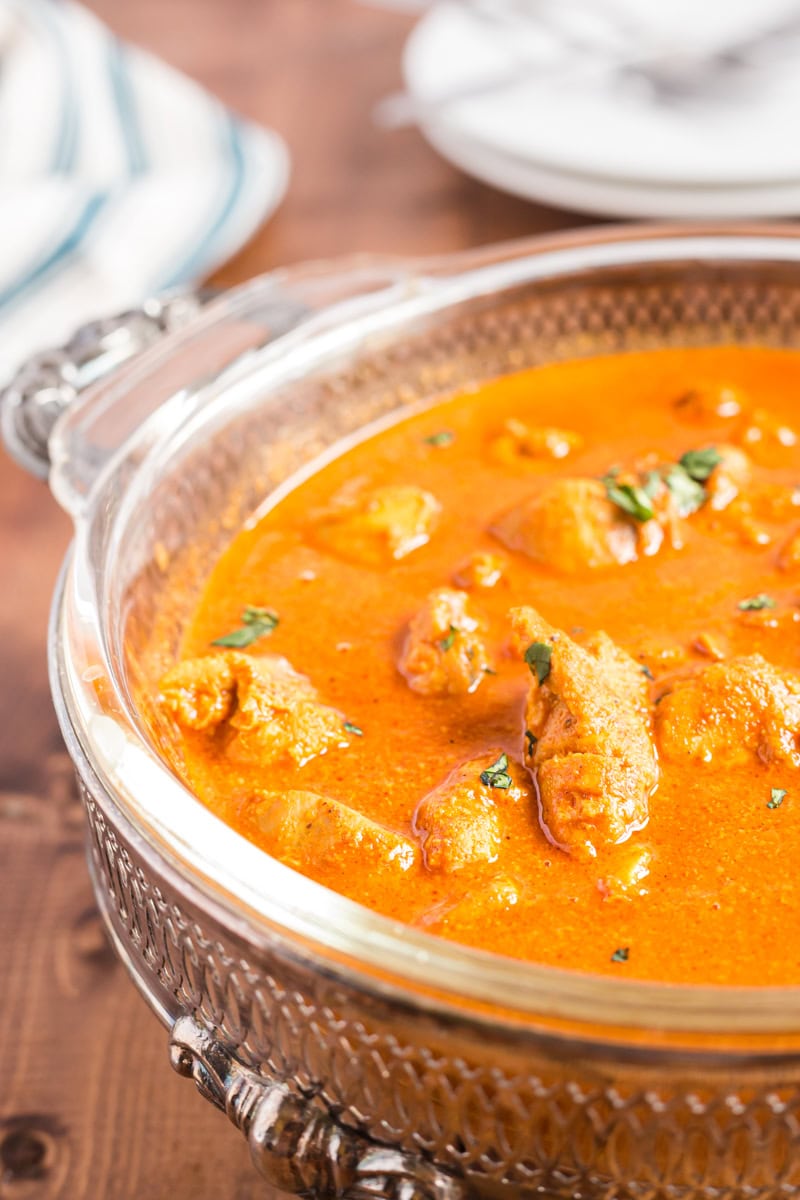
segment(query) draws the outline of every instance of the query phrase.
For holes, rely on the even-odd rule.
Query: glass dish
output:
[[[210,563],[265,497],[336,442],[386,414],[505,371],[598,352],[734,341],[800,346],[800,238],[794,228],[628,228],[517,243],[435,261],[351,260],[272,274],[216,298],[75,397],[49,435],[51,489],[75,520],[75,536],[53,606],[50,651],[53,698],[85,803],[94,889],[116,949],[157,1014],[170,1027],[172,1061],[246,1133],[256,1164],[274,1189],[304,1194],[420,1198],[515,1195],[643,1200],[790,1196],[800,1187],[800,989],[680,987],[601,978],[514,961],[444,941],[376,915],[269,858],[216,818],[189,793],[153,745],[155,682],[171,660]],[[43,393],[30,385],[6,397],[5,433]],[[61,356],[59,380],[69,378],[69,355]]]

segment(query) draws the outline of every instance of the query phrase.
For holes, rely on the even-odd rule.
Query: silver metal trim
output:
[[[214,293],[208,292],[181,291],[147,299],[139,307],[83,325],[61,346],[41,351],[22,364],[0,394],[0,431],[7,450],[22,467],[37,477],[46,479],[50,468],[49,437],[59,416],[85,389],[151,345],[162,336],[187,323]]]
[[[241,1064],[195,1017],[187,1015],[177,1018],[170,1036],[170,1057],[173,1068],[184,1077],[193,1078],[200,1093],[222,1111],[247,1138],[254,1165],[272,1186],[290,1194],[322,1198],[339,1197],[355,1200],[376,1196],[389,1200],[461,1200],[466,1190],[456,1179],[421,1157],[377,1144],[369,1138],[339,1126],[319,1104],[292,1090],[288,1084],[262,1077]]]

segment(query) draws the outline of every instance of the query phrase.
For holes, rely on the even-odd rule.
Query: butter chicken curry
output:
[[[798,851],[800,843],[800,353],[729,347],[621,355],[531,369],[445,400],[372,433],[284,493],[253,527],[241,532],[215,568],[184,643],[182,659],[161,681],[160,708],[180,735],[184,779],[204,802],[251,841],[304,874],[393,918],[461,942],[545,964],[654,980],[734,984],[800,983]]]

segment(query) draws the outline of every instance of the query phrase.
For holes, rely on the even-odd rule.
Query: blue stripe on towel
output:
[[[127,50],[116,37],[111,37],[109,41],[108,54],[108,65],[110,80],[127,154],[129,171],[132,176],[143,174],[148,164],[137,107],[135,91],[129,67]]]
[[[52,251],[37,263],[20,272],[15,280],[0,292],[0,310],[12,304],[32,290],[59,267],[77,250],[86,237],[100,211],[108,204],[109,196],[105,193],[98,193],[91,197],[82,210],[77,220]]]
[[[191,281],[201,275],[212,257],[213,245],[223,230],[243,191],[246,173],[246,163],[240,121],[227,113],[225,117],[230,169],[230,183],[220,209],[199,244],[178,268],[173,269],[168,278],[162,280],[159,286],[166,289]]]
[[[74,83],[68,45],[62,26],[64,18],[62,13],[45,5],[38,5],[33,18],[41,19],[50,35],[58,64],[59,94],[56,101],[60,115],[60,119],[49,168],[52,173],[66,173],[74,167],[79,140],[79,127],[77,93]],[[22,9],[28,16],[30,10]]]

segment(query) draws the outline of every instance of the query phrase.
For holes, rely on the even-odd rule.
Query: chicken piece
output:
[[[387,485],[366,490],[361,487],[347,487],[334,498],[329,508],[317,514],[312,533],[313,540],[347,560],[373,566],[380,566],[403,558],[428,542],[441,514],[441,504],[431,493],[414,485]]]
[[[522,889],[518,881],[505,874],[498,874],[479,886],[472,886],[468,892],[453,902],[443,902],[422,915],[415,923],[430,931],[455,934],[461,931],[471,931],[477,928],[485,931],[488,922],[495,918],[504,919],[505,914],[518,905],[522,895]]]
[[[257,841],[276,857],[290,866],[305,872],[320,866],[324,867],[326,880],[340,876],[343,882],[336,887],[351,895],[362,885],[358,882],[378,870],[404,874],[418,862],[418,849],[411,839],[368,818],[337,800],[308,791],[291,790],[287,792],[258,791],[250,798],[243,811],[243,821],[254,830]]]
[[[739,491],[724,509],[724,518],[720,523],[720,528],[736,533],[743,544],[758,547],[770,544],[776,536],[781,537],[787,525],[800,517],[800,488],[790,485],[754,483],[740,477],[740,481],[734,485]],[[715,497],[716,501],[711,507],[721,508],[720,499],[727,492],[730,496],[732,492],[729,479]],[[744,456],[742,451],[736,452]]]
[[[724,765],[742,764],[755,760],[766,763],[776,760],[800,767],[800,679],[778,669],[757,654],[710,665],[695,676],[676,682],[655,711],[660,750],[664,757],[685,762],[687,758]]]
[[[710,506],[714,511],[720,511],[728,507],[751,481],[752,471],[750,459],[744,451],[735,446],[723,444],[714,447],[720,456],[720,461],[711,472],[705,485]]]
[[[524,770],[506,757],[500,749],[494,749],[461,765],[450,773],[446,779],[419,802],[411,825],[421,844],[425,865],[430,871],[452,873],[477,864],[490,864],[497,860],[502,842],[502,810],[522,802],[531,806],[531,813],[535,811],[533,791]]]
[[[713,384],[700,384],[688,390],[676,399],[674,405],[676,412],[687,421],[698,424],[717,424],[723,421],[731,421],[741,416],[748,406],[749,402],[746,396],[737,388],[727,385],[721,385]]]
[[[583,440],[577,433],[557,428],[545,426],[529,426],[515,418],[510,418],[504,423],[503,430],[491,443],[491,451],[494,458],[503,464],[513,467],[532,463],[563,459],[582,446]]]
[[[464,591],[442,588],[431,592],[420,609],[411,620],[398,665],[412,690],[427,696],[440,696],[474,692],[491,666],[483,641],[478,633],[479,623],[467,610],[468,596]]]
[[[637,532],[632,521],[607,498],[605,486],[600,480],[567,478],[553,481],[545,489],[504,514],[494,524],[491,531],[510,549],[523,552],[531,558],[570,573],[634,561],[637,557]]]
[[[774,465],[775,453],[795,446],[797,442],[797,434],[793,429],[763,409],[756,409],[743,424],[738,440],[750,452],[757,462],[766,466]]]
[[[746,495],[740,495],[730,503],[725,510],[722,525],[723,529],[736,535],[743,546],[758,548],[768,546],[772,541],[772,536],[769,530],[755,517],[752,504]]]
[[[502,580],[507,566],[507,560],[502,555],[484,551],[477,551],[459,565],[453,576],[453,581],[458,588],[472,589],[477,588],[492,588]]]
[[[800,514],[800,487],[766,483],[751,487],[748,491],[748,495],[754,515],[762,520],[785,524],[798,518]]]
[[[649,798],[658,783],[658,767],[647,701],[647,680],[639,665],[602,633],[597,633],[582,647],[546,622],[534,609],[527,607],[511,610],[515,644],[531,666],[532,682],[526,705],[525,761],[537,782],[542,822],[552,842],[578,857],[593,857],[603,847],[622,842],[647,823]]]
[[[756,515],[757,504],[755,496],[751,494],[752,466],[749,456],[742,450],[734,446],[724,444],[715,447],[722,459],[711,473],[705,484],[708,500],[708,509],[716,513],[724,513],[721,527],[736,534],[744,545],[757,547],[770,544],[771,535]]]
[[[212,733],[224,725],[233,737],[227,751],[233,757],[240,756],[266,764],[286,755],[300,765],[331,747],[348,745],[341,714],[319,702],[316,691],[308,679],[294,670],[286,659],[280,656],[252,657],[238,652],[227,652],[181,662],[165,674],[160,685],[160,703],[182,729]]]
[[[653,556],[667,543],[678,549],[682,546],[683,513],[675,496],[657,470],[615,474],[602,479],[562,479],[553,481],[541,492],[501,516],[490,531],[513,550],[520,550],[537,561],[549,564],[568,572],[632,562],[640,556]]]
[[[308,791],[291,790],[287,792],[258,791],[251,799],[248,814],[274,849],[275,854],[290,865],[302,867],[310,862],[325,862],[356,852],[358,857],[352,860],[368,868],[391,865],[398,871],[405,872],[417,861],[418,851],[413,841],[401,834],[375,822],[354,809],[332,798]]]
[[[650,872],[652,853],[647,847],[629,845],[616,852],[607,872],[598,882],[598,889],[606,900],[631,900],[636,896],[646,895],[649,890],[645,882]]]
[[[160,681],[160,703],[182,729],[197,731],[214,730],[231,716],[236,706],[237,681],[229,659],[240,656],[218,654],[184,661],[171,668]]]

